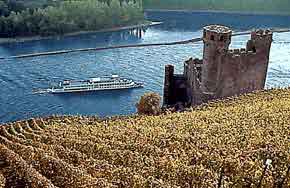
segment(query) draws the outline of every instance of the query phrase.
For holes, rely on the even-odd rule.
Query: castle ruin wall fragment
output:
[[[164,98],[164,106],[171,106],[178,103],[182,103],[187,106],[194,106],[213,99],[218,99],[264,89],[269,61],[270,50],[273,37],[273,33],[268,30],[261,30],[253,31],[250,39],[247,43],[246,48],[238,49],[229,49],[232,38],[232,30],[228,27],[217,25],[212,25],[204,27],[203,36],[204,48],[202,60],[190,58],[189,60],[184,63],[184,70],[183,74],[174,74],[174,67],[171,65],[167,65],[165,69]],[[186,92],[184,92],[184,85],[186,85]],[[182,88],[179,86],[182,84]]]

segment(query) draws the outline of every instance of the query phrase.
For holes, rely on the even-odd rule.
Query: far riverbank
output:
[[[0,38],[0,44],[9,43],[18,43],[32,41],[36,41],[43,40],[52,39],[70,36],[76,36],[80,35],[97,33],[106,32],[114,32],[118,31],[131,30],[141,28],[146,28],[162,24],[162,22],[160,22],[146,21],[146,22],[139,24],[134,25],[117,27],[105,29],[90,31],[80,31],[76,32],[68,33],[62,35],[44,36],[46,37],[40,36],[23,37],[7,38]]]
[[[185,9],[146,9],[143,11],[148,12],[182,12],[205,13],[219,13],[234,14],[251,15],[273,15],[286,16],[290,16],[290,11],[289,13],[283,12],[262,12],[258,11],[254,12],[248,11],[234,11],[226,10],[203,10]]]

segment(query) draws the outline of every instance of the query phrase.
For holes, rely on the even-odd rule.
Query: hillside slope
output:
[[[290,145],[290,89],[260,92],[222,101],[212,103],[198,108],[190,112],[169,114],[152,117],[146,116],[127,117],[102,120],[92,117],[56,117],[18,122],[0,126],[0,187],[22,186],[35,187],[178,187],[274,187],[290,187],[290,155],[289,151]]]

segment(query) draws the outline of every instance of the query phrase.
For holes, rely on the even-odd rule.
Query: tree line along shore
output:
[[[60,35],[62,36],[57,35],[39,36],[41,35],[33,36],[21,36],[2,38],[0,36],[0,44],[24,42],[32,41],[36,41],[43,40],[52,39],[56,37],[61,37],[76,36],[90,34],[94,34],[104,32],[112,32],[128,30],[134,30],[138,28],[146,28],[162,24],[162,22],[155,22],[144,20],[144,22],[141,22],[135,25],[124,26],[108,28],[104,29],[94,30],[89,30],[70,32],[62,34]],[[1,60],[1,56],[0,58]]]
[[[68,33],[83,31],[93,31],[132,25],[136,25],[145,22],[143,10],[141,1],[125,0],[124,1],[114,0],[100,1],[102,0],[56,1],[51,2],[47,1],[29,6],[26,4],[22,5],[17,5],[13,4],[9,6],[9,0],[0,1],[0,37],[3,38],[26,37],[37,36],[44,37],[42,36],[62,35]]]
[[[178,10],[205,10],[210,11],[208,10],[221,11],[239,12],[254,13],[267,13],[286,14],[290,14],[290,0],[250,0],[252,1],[246,0],[189,0],[143,0],[143,5],[145,9],[155,9]]]

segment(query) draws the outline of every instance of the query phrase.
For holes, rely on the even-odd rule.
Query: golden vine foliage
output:
[[[221,187],[225,188],[236,187],[280,187],[285,188],[290,186],[290,143],[289,139],[290,131],[290,89],[257,92],[236,98],[213,102],[196,108],[189,112],[163,114],[156,116],[138,116],[102,119],[91,117],[55,117],[18,122],[0,126],[0,162],[4,161],[0,169],[0,184],[13,185],[27,185],[31,187],[142,187]],[[42,186],[37,186],[35,182],[41,183]]]
[[[4,188],[6,181],[5,177],[4,176],[0,170],[0,188]]]
[[[3,145],[0,144],[0,151],[1,161],[4,161],[4,164],[1,165],[3,174],[2,176],[6,178],[7,179],[2,182],[6,184],[6,187],[16,187],[20,185],[20,186],[25,187],[34,187],[32,188],[41,187],[54,188],[55,186],[47,179],[40,174],[34,169],[30,167],[27,163],[12,151],[8,149]]]

